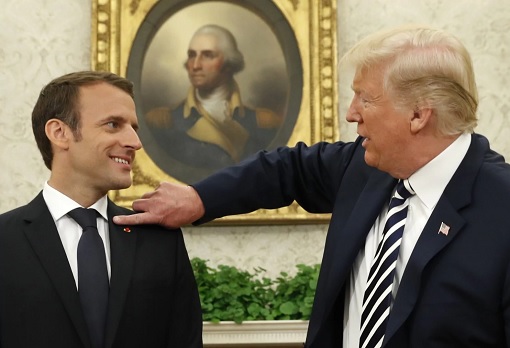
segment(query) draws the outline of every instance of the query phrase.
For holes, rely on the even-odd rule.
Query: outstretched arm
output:
[[[201,199],[193,187],[189,186],[165,182],[163,182],[154,191],[146,193],[139,199],[133,202],[133,210],[140,212],[132,215],[118,216],[113,217],[114,223],[122,225],[158,224],[167,228],[176,228],[193,222],[204,216],[204,207]]]
[[[224,216],[251,212],[261,208],[272,209],[289,205],[295,200],[307,211],[315,213],[331,213],[334,203],[335,197],[344,174],[357,149],[361,152],[355,159],[364,163],[361,144],[362,139],[360,138],[354,143],[344,143],[338,142],[333,144],[319,143],[309,147],[303,143],[298,143],[294,148],[282,147],[270,152],[261,151],[238,164],[221,170],[191,186],[163,183],[154,191],[144,195],[133,203],[133,209],[140,213],[123,217],[117,215],[113,221],[118,224],[158,224],[168,228],[175,228],[191,223],[200,224]]]

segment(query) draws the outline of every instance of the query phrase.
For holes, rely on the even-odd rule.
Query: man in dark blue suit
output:
[[[346,120],[358,123],[358,139],[351,143],[319,143],[309,147],[303,143],[269,152],[261,152],[236,166],[225,169],[192,186],[182,187],[165,183],[133,204],[134,209],[143,213],[117,219],[118,223],[154,222],[174,226],[190,222],[201,223],[229,214],[245,213],[260,208],[275,208],[285,206],[295,200],[309,212],[332,214],[305,348],[402,347],[510,347],[510,220],[507,215],[510,204],[510,167],[500,155],[491,150],[487,139],[474,133],[478,98],[471,59],[465,47],[454,37],[444,32],[424,27],[412,26],[376,33],[361,41],[343,57],[341,64],[353,64],[355,71],[352,87],[354,95]],[[371,265],[390,232],[385,229],[385,219],[395,213],[387,208],[398,182],[403,182],[413,195],[405,200],[407,213],[399,226],[389,231],[403,230],[403,234],[390,254],[396,250],[396,257],[388,267],[393,267],[390,286],[385,290],[388,305],[372,328],[365,320],[365,292],[372,280]],[[376,312],[370,312],[367,317],[375,318]]]
[[[159,347],[202,348],[202,318],[198,292],[181,231],[177,229],[171,233],[159,226],[117,226],[110,221],[113,216],[133,213],[110,202],[107,196],[109,190],[126,188],[131,185],[131,170],[136,151],[141,148],[131,82],[113,73],[86,71],[67,74],[50,82],[42,91],[32,113],[33,131],[44,161],[51,174],[42,191],[28,204],[0,215],[0,348],[112,348]],[[84,237],[94,232],[81,227],[72,212],[77,209],[93,213],[88,227],[95,225],[95,248],[82,249]],[[103,261],[92,272],[86,265],[92,264],[93,256],[97,256]],[[84,274],[95,272],[93,282],[84,282]],[[90,308],[98,308],[90,316]]]

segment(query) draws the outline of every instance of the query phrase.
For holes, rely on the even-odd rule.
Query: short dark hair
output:
[[[133,84],[132,82],[111,72],[85,71],[80,71],[67,74],[53,80],[43,88],[36,103],[32,112],[32,127],[36,142],[43,158],[46,167],[51,170],[51,166],[53,155],[51,144],[45,133],[45,126],[48,120],[53,119],[58,119],[62,121],[70,127],[74,134],[79,140],[80,134],[79,129],[80,119],[80,115],[77,109],[77,104],[80,87],[105,82],[126,92],[134,99]]]

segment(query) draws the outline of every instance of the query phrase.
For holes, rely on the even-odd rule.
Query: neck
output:
[[[82,184],[77,184],[77,181],[71,180],[65,180],[59,179],[59,175],[55,175],[54,175],[53,171],[48,181],[48,185],[70,198],[79,204],[84,207],[88,207],[92,205],[98,201],[102,197],[108,193],[96,191],[92,189],[88,185]]]
[[[403,168],[397,173],[391,173],[395,178],[406,179],[435,158],[451,145],[462,134],[455,134],[457,135],[439,136],[435,137],[433,141],[416,142],[416,147],[410,146],[407,152],[412,159],[408,161],[409,165],[407,168]]]
[[[212,99],[217,100],[225,100],[229,98],[233,90],[233,85],[229,83],[224,83],[212,89],[196,89],[196,96],[198,100],[202,102],[208,100]]]

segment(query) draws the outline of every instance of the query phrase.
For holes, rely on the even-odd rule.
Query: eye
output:
[[[110,128],[115,129],[119,127],[119,123],[116,121],[110,121],[105,124]]]
[[[214,52],[210,51],[205,51],[203,54],[204,58],[211,59],[215,57],[217,55]]]

